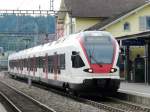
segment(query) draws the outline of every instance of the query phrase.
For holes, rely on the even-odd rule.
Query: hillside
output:
[[[46,16],[48,17],[43,16],[39,16],[35,17],[31,16],[20,16],[10,15],[8,16],[0,16],[0,47],[4,49],[5,53],[7,51],[16,51],[24,49],[28,47],[31,47],[35,45],[41,44],[43,39],[45,38],[45,34],[49,33],[53,34],[55,31],[55,18],[52,16]],[[15,33],[21,32],[26,33],[33,33],[37,34],[39,33],[44,35],[42,36],[38,35],[26,36],[19,36],[15,35],[15,37],[12,33],[14,32]],[[7,35],[10,31],[11,33],[11,35]],[[24,40],[28,40],[30,42],[28,42]],[[7,33],[6,34],[2,34],[5,33]]]
[[[38,33],[36,32],[42,33],[40,32],[45,33],[54,33],[55,29],[55,18],[52,16],[46,16],[48,17],[43,16],[39,16],[35,17],[31,16],[19,16],[13,15],[10,15],[6,16],[1,16],[0,19],[0,32],[34,32]]]

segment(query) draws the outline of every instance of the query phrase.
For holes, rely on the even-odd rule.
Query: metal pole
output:
[[[73,33],[73,29],[72,18],[72,11],[70,14],[70,33],[72,34]]]
[[[146,41],[145,50],[145,84],[149,83],[148,82],[148,43]]]
[[[58,17],[59,16],[55,15],[55,40],[57,40],[59,38],[57,34],[58,33],[57,28],[57,21]]]
[[[148,63],[147,66],[147,74],[148,84],[150,84],[150,75],[149,77],[150,73],[149,74],[150,66],[150,59],[149,55],[150,49],[150,41],[148,39],[148,46],[147,59],[148,60],[147,63]]]

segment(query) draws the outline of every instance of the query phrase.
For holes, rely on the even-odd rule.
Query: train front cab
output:
[[[118,57],[118,50],[119,48],[117,42],[108,35],[91,35],[92,34],[84,36],[82,39],[79,40],[82,50],[84,54],[84,57],[80,55],[81,54],[75,51],[72,52],[72,66],[74,70],[75,68],[77,73],[77,66],[80,70],[82,69],[83,74],[80,75],[83,75],[84,73],[84,76],[79,78],[83,78],[82,83],[74,84],[70,84],[71,88],[77,91],[84,92],[116,92],[119,87],[120,84],[119,69],[116,65]],[[87,60],[88,64],[88,66],[86,66],[84,61],[82,60]],[[85,58],[87,59],[82,59]]]

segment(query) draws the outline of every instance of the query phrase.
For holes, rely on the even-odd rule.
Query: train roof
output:
[[[66,46],[68,46],[72,45],[75,41],[74,41],[75,39],[80,37],[80,36],[92,33],[98,33],[102,35],[111,35],[110,33],[103,31],[84,31],[86,32],[81,32],[76,34],[68,35],[70,36],[65,36],[55,41],[44,44],[39,45],[31,48],[27,49],[11,54],[8,59],[15,59],[13,60],[20,58],[20,59],[24,57],[24,58],[28,58],[31,57],[31,53],[33,58],[34,54],[38,53],[38,56],[42,56],[41,51],[46,51],[51,49],[58,48]]]

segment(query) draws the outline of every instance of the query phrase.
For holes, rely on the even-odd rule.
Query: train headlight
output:
[[[113,69],[112,67],[110,72],[114,72],[114,67]]]
[[[89,73],[92,73],[93,71],[90,67],[88,70]]]
[[[117,71],[117,69],[115,68],[111,68],[110,73],[113,73]]]
[[[86,68],[88,69],[84,69],[84,71],[89,73],[93,73],[93,69],[91,68]]]

